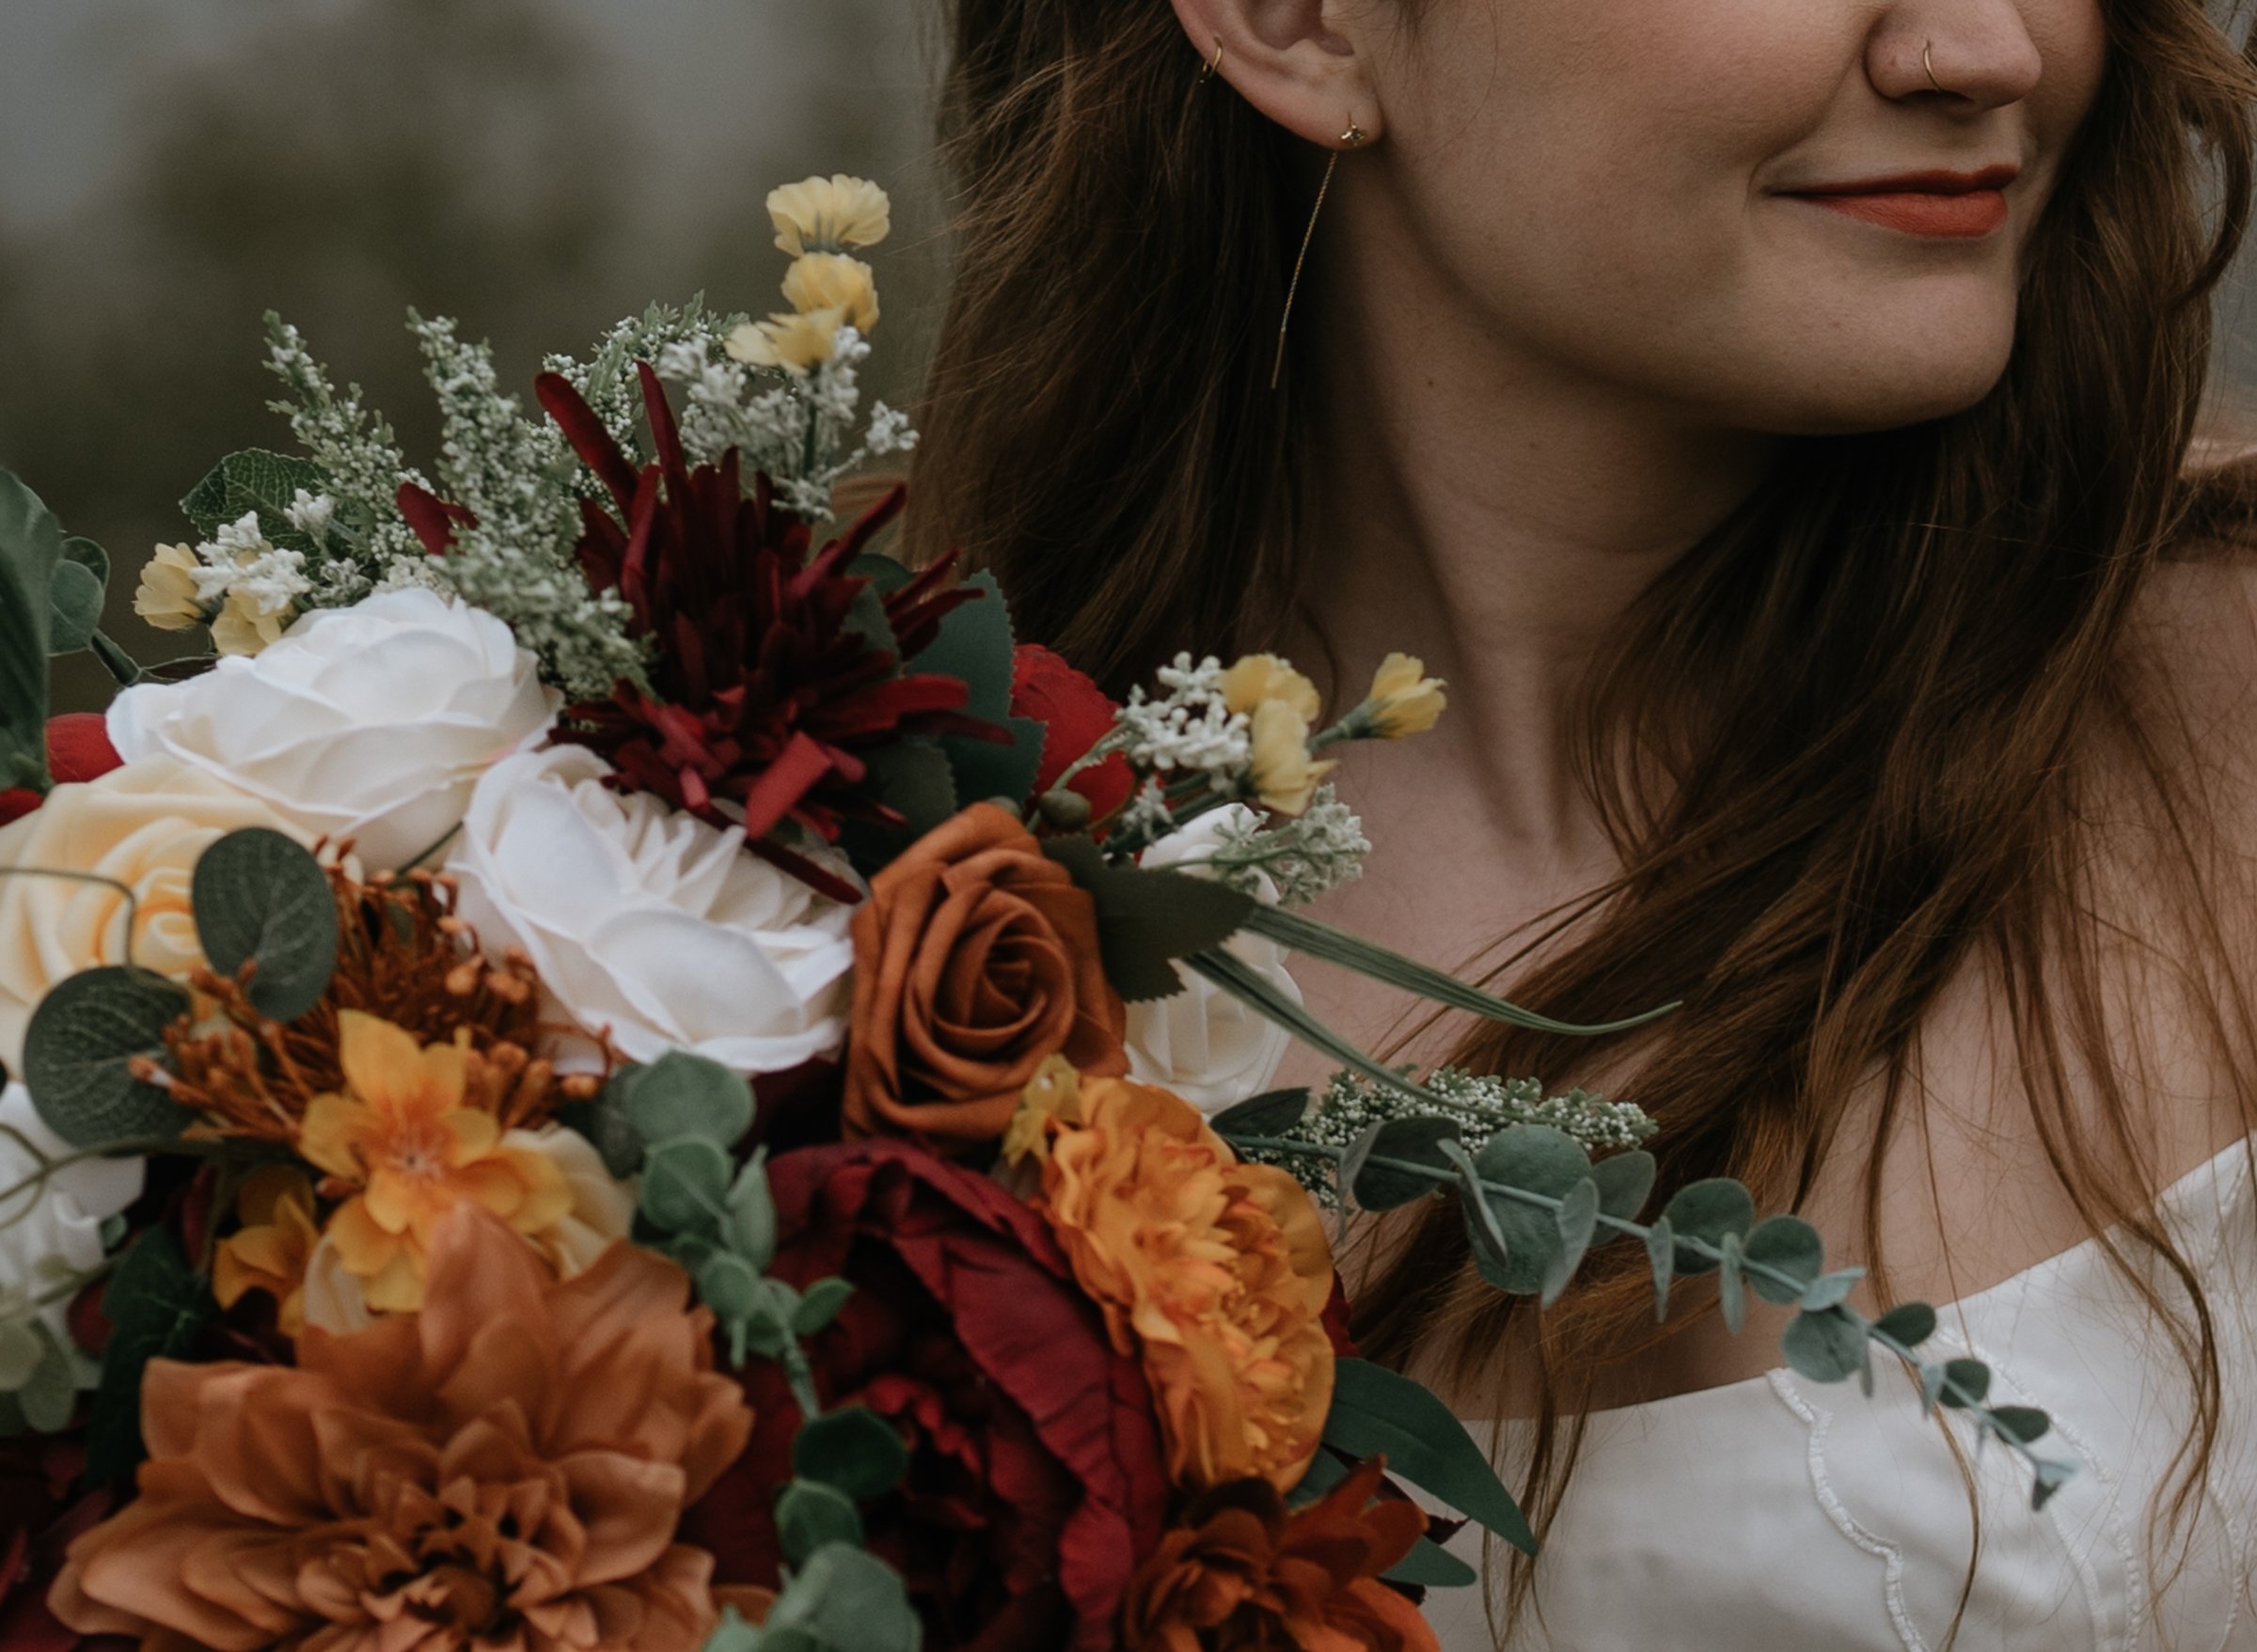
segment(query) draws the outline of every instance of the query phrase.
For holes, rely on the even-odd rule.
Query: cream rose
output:
[[[129,763],[88,783],[56,785],[38,810],[0,829],[0,866],[88,873],[112,881],[105,884],[46,876],[0,876],[0,1062],[20,1072],[24,1031],[39,1001],[60,981],[88,968],[126,962],[126,899],[112,883],[132,889],[138,900],[138,923],[130,942],[132,961],[178,980],[204,961],[188,901],[194,866],[208,844],[237,829],[264,826],[308,842],[308,834],[268,806],[201,770],[160,754]]]
[[[851,909],[819,895],[798,880],[745,852],[742,831],[718,829],[644,794],[621,795],[605,784],[608,765],[581,747],[560,747],[507,758],[479,781],[447,866],[460,885],[460,910],[490,951],[519,945],[530,956],[562,1015],[591,1032],[605,1031],[630,1059],[645,1062],[680,1046],[745,1073],[776,1072],[836,1051],[843,1041],[849,1000]],[[825,855],[825,865],[850,877],[843,858]]]
[[[1170,1090],[1209,1115],[1261,1093],[1270,1085],[1290,1044],[1290,1035],[1205,979],[1186,974],[1187,987],[1171,998],[1128,1005],[1127,1042],[1130,1076],[1135,1080]],[[1243,806],[1234,805],[1200,817],[1145,850],[1141,865],[1196,873],[1222,843],[1224,825],[1255,818]],[[1265,937],[1240,933],[1227,948],[1296,1003],[1302,1002],[1301,991],[1285,967],[1285,951]],[[1277,892],[1265,874],[1256,873],[1258,897],[1274,904]]]
[[[359,857],[373,871],[397,868],[431,848],[460,822],[473,785],[486,767],[541,736],[553,721],[557,698],[539,682],[534,656],[517,646],[507,625],[490,614],[420,588],[386,592],[351,607],[309,613],[253,657],[224,657],[212,671],[180,684],[136,685],[117,696],[106,718],[111,742],[127,761],[162,752],[208,771],[270,804],[309,836],[353,839]]]
[[[28,1303],[94,1268],[103,1260],[102,1222],[132,1203],[142,1191],[145,1162],[140,1156],[82,1159],[52,1174],[41,1188],[29,1184],[42,1164],[66,1157],[74,1151],[44,1125],[22,1084],[9,1084],[0,1094],[0,1320],[35,1311],[65,1349],[71,1346],[65,1321],[68,1297],[29,1311]],[[82,1383],[91,1371],[81,1369]]]

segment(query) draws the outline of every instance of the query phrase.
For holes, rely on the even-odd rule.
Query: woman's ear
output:
[[[1360,129],[1363,142],[1378,137],[1384,127],[1367,52],[1359,40],[1333,24],[1338,0],[1171,0],[1181,25],[1200,58],[1214,66],[1220,54],[1219,75],[1251,104],[1279,125],[1312,143],[1333,149],[1347,148],[1346,135],[1351,127]],[[1187,75],[1198,71],[1187,64]]]

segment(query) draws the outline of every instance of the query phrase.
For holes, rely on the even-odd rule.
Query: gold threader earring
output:
[[[1223,43],[1218,36],[1216,42],[1216,50],[1212,60],[1205,63],[1197,78],[1197,84],[1204,85],[1212,80],[1220,71],[1223,60],[1224,51]]]
[[[1281,373],[1289,321],[1307,253],[1313,241],[1314,231],[1341,151],[1334,149],[1330,155],[1293,269],[1280,325],[1271,385],[1272,390],[1276,389]],[[1367,136],[1352,118],[1338,141],[1349,149],[1360,148]]]

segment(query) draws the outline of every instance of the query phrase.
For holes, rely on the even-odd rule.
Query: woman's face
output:
[[[2102,76],[2105,44],[2098,0],[1432,0],[1409,26],[1389,4],[1335,15],[1366,62],[1382,143],[1341,166],[1359,236],[1385,237],[1395,297],[1465,309],[1514,354],[1748,430],[1808,433],[1886,428],[1944,415],[1980,401],[2003,371],[2012,338],[2024,252]],[[1815,195],[1824,188],[1937,171],[1961,176],[1861,197]]]

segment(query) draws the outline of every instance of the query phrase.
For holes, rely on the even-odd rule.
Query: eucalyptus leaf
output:
[[[723,1323],[748,1318],[756,1307],[761,1274],[742,1257],[727,1251],[715,1251],[697,1268],[695,1277],[698,1298]]]
[[[756,1111],[752,1092],[744,1078],[714,1061],[676,1048],[649,1064],[632,1068],[616,1080],[618,1103],[623,1116],[647,1144],[685,1136],[702,1137],[724,1147],[734,1144],[750,1128]]]
[[[292,839],[268,828],[253,827],[233,831],[207,847],[197,861],[191,883],[191,904],[202,950],[214,971],[235,977],[248,963],[256,966],[246,991],[253,1007],[269,1018],[287,1023],[307,1013],[322,999],[335,971],[339,938],[336,899],[330,880],[312,854]]]
[[[1600,1193],[1600,1208],[1605,1215],[1623,1221],[1634,1220],[1650,1196],[1658,1172],[1653,1155],[1639,1148],[1614,1153],[1594,1162],[1590,1172]]]
[[[791,1446],[794,1471],[802,1478],[822,1482],[857,1502],[877,1496],[894,1486],[908,1468],[908,1455],[897,1430],[876,1412],[861,1406],[849,1406],[803,1423]]]
[[[1673,1230],[1665,1214],[1648,1229],[1646,1244],[1655,1287],[1657,1322],[1666,1320],[1669,1292],[1674,1275],[1675,1251]]]
[[[2044,1436],[2052,1427],[2047,1412],[2038,1408],[2025,1406],[1990,1407],[1987,1415],[1992,1424],[2000,1432],[2018,1444],[2028,1444]]]
[[[1847,1300],[1866,1272],[1861,1267],[1829,1272],[1813,1281],[1797,1300],[1801,1307],[1814,1310],[1833,1307]]]
[[[56,1434],[68,1427],[77,1408],[78,1394],[77,1377],[71,1358],[46,1323],[34,1320],[34,1334],[39,1345],[39,1357],[26,1380],[12,1394],[30,1428],[39,1434]]]
[[[703,1136],[681,1136],[654,1145],[646,1151],[638,1206],[655,1226],[669,1233],[711,1236],[720,1232],[733,1167],[724,1150]]]
[[[2035,1479],[2032,1500],[2032,1510],[2042,1510],[2056,1492],[2075,1476],[2078,1468],[2075,1463],[2053,1459],[2039,1458],[2033,1461]]]
[[[557,1109],[557,1122],[586,1139],[597,1150],[611,1176],[623,1179],[633,1175],[640,1169],[645,1144],[640,1135],[627,1120],[618,1099],[622,1078],[636,1068],[628,1067],[616,1072],[592,1101],[565,1103]]]
[[[787,1559],[796,1565],[826,1544],[836,1543],[859,1546],[863,1542],[863,1529],[855,1503],[834,1487],[820,1481],[795,1479],[780,1494],[774,1510],[778,1534]]]
[[[855,1287],[844,1278],[831,1277],[816,1281],[810,1284],[790,1317],[790,1328],[795,1336],[811,1337],[827,1328],[852,1297]]]
[[[1717,1267],[1721,1314],[1728,1330],[1736,1336],[1744,1329],[1746,1310],[1746,1282],[1743,1267],[1742,1242],[1738,1235],[1728,1232],[1719,1240],[1720,1258]]]
[[[1472,1156],[1459,1141],[1445,1141],[1441,1146],[1458,1174],[1461,1210],[1476,1268],[1486,1282],[1502,1291],[1508,1275],[1510,1254],[1506,1236]]]
[[[1927,1303],[1915,1301],[1901,1304],[1881,1316],[1872,1329],[1876,1333],[1890,1337],[1906,1348],[1917,1347],[1933,1334],[1937,1325],[1936,1311]]]
[[[923,1628],[899,1575],[875,1555],[856,1546],[833,1542],[814,1551],[790,1577],[768,1611],[761,1629],[760,1652],[918,1652]]]
[[[1840,1382],[1860,1372],[1865,1366],[1865,1335],[1862,1327],[1841,1308],[1798,1313],[1782,1337],[1782,1349],[1790,1366],[1800,1375],[1819,1383]]]
[[[1210,1127],[1223,1138],[1273,1137],[1297,1127],[1306,1115],[1310,1095],[1307,1087],[1272,1090],[1229,1107],[1209,1120]]]
[[[728,1239],[737,1254],[756,1272],[765,1271],[773,1258],[778,1237],[778,1216],[765,1168],[765,1146],[756,1152],[738,1172],[728,1196]]]
[[[1600,1193],[1596,1182],[1586,1177],[1569,1190],[1555,1217],[1560,1246],[1548,1266],[1540,1300],[1547,1306],[1556,1301],[1567,1288],[1591,1243],[1600,1208]]]
[[[1517,1295],[1537,1295],[1544,1289],[1555,1260],[1564,1250],[1558,1223],[1553,1209],[1492,1190],[1496,1186],[1519,1189],[1551,1200],[1562,1199],[1589,1177],[1592,1167],[1587,1152],[1575,1140],[1550,1126],[1516,1123],[1492,1136],[1474,1156],[1474,1163],[1483,1181],[1493,1188],[1486,1196],[1507,1247],[1507,1258],[1499,1288]]]
[[[1942,1405],[1954,1408],[1981,1404],[1987,1397],[1991,1381],[1991,1370],[1984,1361],[1971,1358],[1957,1358],[1946,1361],[1942,1369],[1943,1380],[1948,1386],[1938,1390]]]
[[[1446,1171],[1449,1162],[1442,1144],[1460,1140],[1460,1126],[1455,1120],[1428,1115],[1389,1119],[1370,1126],[1351,1144],[1340,1164],[1339,1183],[1359,1208],[1375,1212],[1396,1208],[1433,1193],[1440,1184],[1436,1176],[1422,1175],[1392,1167],[1388,1160],[1422,1165],[1438,1172]]]
[[[1748,1282],[1761,1298],[1776,1304],[1795,1303],[1819,1277],[1824,1266],[1823,1241],[1814,1227],[1801,1219],[1788,1214],[1768,1218],[1749,1231],[1741,1250],[1751,1267]],[[1759,1271],[1765,1267],[1788,1275],[1792,1283],[1784,1283]],[[1832,1305],[1828,1303],[1808,1303],[1811,1307]]]
[[[194,1117],[159,1087],[135,1079],[130,1067],[137,1057],[162,1062],[166,1053],[163,1033],[191,1007],[187,990],[164,977],[136,967],[116,965],[68,977],[46,995],[34,1011],[24,1035],[24,1079],[41,1119],[74,1148],[128,1139],[176,1136]]]
[[[1355,1459],[1385,1455],[1391,1474],[1432,1494],[1530,1556],[1538,1550],[1534,1534],[1486,1456],[1449,1408],[1429,1391],[1411,1379],[1361,1359],[1336,1361],[1334,1396],[1323,1435],[1325,1444]]]
[[[1688,1184],[1673,1196],[1664,1210],[1679,1241],[1674,1260],[1677,1273],[1694,1277],[1715,1269],[1716,1260],[1686,1246],[1684,1239],[1697,1239],[1715,1247],[1727,1233],[1744,1237],[1755,1219],[1753,1197],[1742,1184],[1728,1178],[1712,1178]]]

